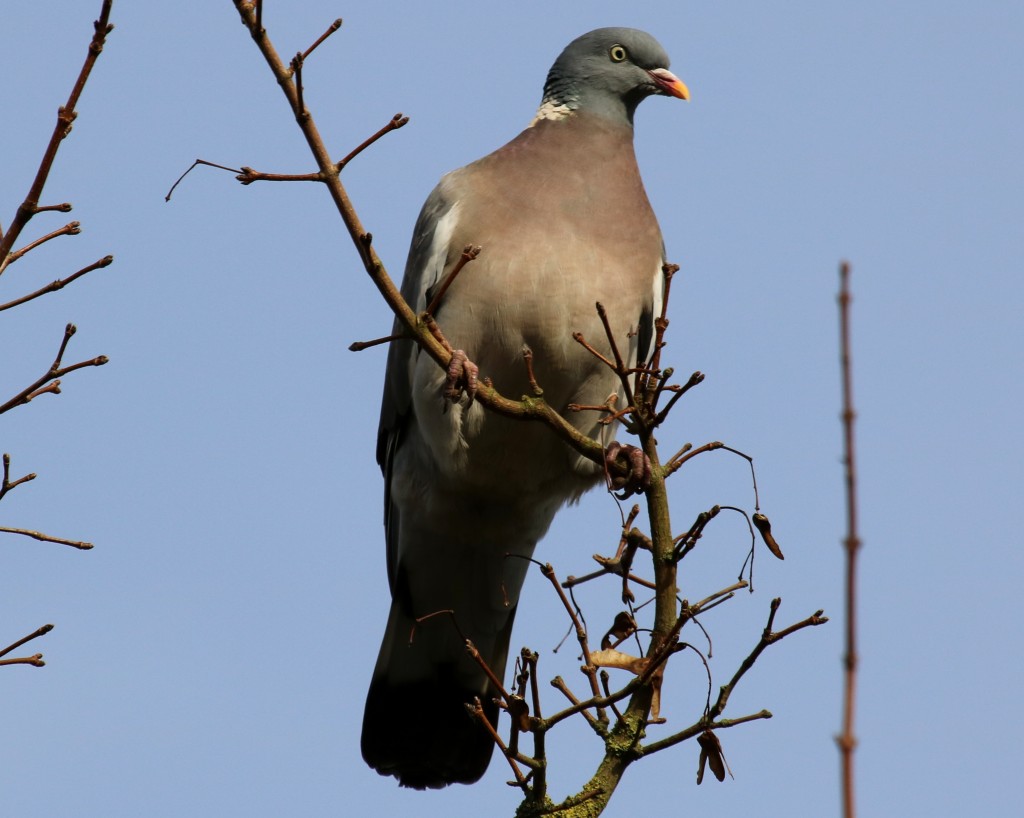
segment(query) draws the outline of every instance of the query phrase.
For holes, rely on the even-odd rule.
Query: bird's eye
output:
[[[610,57],[613,62],[623,62],[627,57],[627,50],[621,45],[617,44],[612,46],[609,52]]]

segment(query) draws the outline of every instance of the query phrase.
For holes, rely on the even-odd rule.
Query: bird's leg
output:
[[[452,351],[452,356],[447,369],[447,375],[443,392],[444,397],[454,403],[459,401],[464,391],[468,397],[470,402],[474,399],[478,386],[479,368],[470,360],[463,349],[457,349]]]
[[[651,485],[651,462],[643,451],[638,447],[613,441],[605,450],[605,472],[608,485],[612,490],[621,490],[620,499],[625,499],[635,494],[644,493]],[[614,472],[619,461],[623,461],[628,470],[628,474],[623,476]]]

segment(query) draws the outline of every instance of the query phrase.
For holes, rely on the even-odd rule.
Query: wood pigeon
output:
[[[669,58],[654,37],[633,28],[602,28],[580,36],[566,47],[551,68],[537,115],[520,135],[490,155],[444,176],[423,206],[413,236],[401,292],[415,311],[423,311],[468,244],[484,248],[454,279],[435,315],[452,346],[464,351],[500,393],[515,398],[531,392],[522,353],[527,346],[545,399],[586,435],[599,439],[598,412],[568,412],[568,404],[601,405],[620,389],[617,377],[572,339],[576,330],[600,348],[608,345],[594,306],[599,300],[607,308],[615,338],[631,364],[649,355],[655,311],[661,311],[663,240],[639,174],[633,147],[633,113],[642,99],[655,94],[688,99],[688,88],[668,70]],[[452,377],[407,339],[391,343],[376,452],[384,474],[387,562],[393,603],[365,706],[361,747],[367,764],[405,786],[423,789],[477,781],[488,766],[494,741],[465,708],[478,697],[492,726],[498,722],[493,686],[465,648],[469,638],[498,679],[504,676],[512,626],[529,558],[559,508],[603,480],[602,468],[577,454],[541,423],[516,421],[488,411],[466,394],[452,402]],[[443,611],[454,612],[416,623],[416,618]]]

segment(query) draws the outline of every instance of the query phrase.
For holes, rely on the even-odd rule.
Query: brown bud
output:
[[[752,518],[753,523],[761,535],[766,545],[773,555],[779,559],[784,561],[784,556],[777,542],[772,534],[770,522],[766,516],[760,513],[755,513]]]
[[[513,726],[521,732],[528,732],[531,727],[530,722],[529,707],[526,701],[522,697],[515,695],[511,695],[508,700],[507,707]]]

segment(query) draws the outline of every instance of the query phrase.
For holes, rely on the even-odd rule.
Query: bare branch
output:
[[[712,451],[723,448],[724,444],[718,441],[714,441],[693,449],[690,443],[685,445],[665,466],[665,476],[668,477],[686,462],[696,456],[707,451]]]
[[[59,394],[59,378],[69,373],[84,367],[95,366],[101,366],[107,363],[109,359],[103,355],[65,367],[61,366],[62,359],[68,343],[77,330],[74,324],[67,324],[59,351],[49,370],[32,384],[24,389],[5,403],[0,406],[0,415],[17,406],[26,404],[39,395],[48,392]]]
[[[50,240],[63,235],[78,235],[81,231],[80,223],[77,221],[73,221],[50,233],[36,239],[18,250],[11,252],[7,259],[7,265],[12,264],[32,250]]]
[[[342,26],[343,22],[342,18],[337,18],[319,38],[303,52],[298,56],[301,61],[305,61],[317,47],[323,43],[329,36],[335,32]]]
[[[684,558],[696,545],[708,523],[720,513],[721,507],[716,505],[707,511],[699,513],[695,521],[688,531],[676,538],[676,543],[673,553],[673,559],[678,562]]]
[[[636,405],[632,386],[629,381],[627,368],[619,350],[616,340],[612,331],[606,309],[599,301],[595,305],[615,360],[614,370],[619,377],[626,403],[630,405]]]
[[[58,279],[31,293],[1,305],[0,312],[32,300],[48,293],[59,290],[81,277],[94,270],[103,268],[110,265],[113,261],[113,256],[108,255],[76,272],[64,279]]]
[[[350,344],[348,348],[350,351],[357,352],[379,345],[402,339],[408,336],[400,333],[386,336],[368,341],[357,341]]]
[[[175,189],[183,180],[196,166],[201,165],[208,166],[239,174],[244,172],[240,169],[236,169],[197,158],[189,168],[184,171],[172,185],[165,197],[165,202],[169,202]]]
[[[600,693],[597,676],[597,669],[591,659],[591,653],[586,629],[579,616],[578,608],[569,602],[558,581],[553,568],[549,563],[540,566],[541,572],[555,590],[566,612],[572,621],[584,660],[584,665],[581,669],[589,679],[593,696],[598,697]],[[598,707],[598,719],[606,722],[606,715],[601,707]]]
[[[0,526],[0,532],[17,534],[27,536],[40,541],[49,542],[67,545],[80,550],[89,550],[94,547],[92,543],[72,540],[50,536],[37,531],[31,530]]]
[[[724,710],[731,694],[743,676],[754,664],[763,651],[769,646],[779,641],[792,633],[804,628],[823,624],[828,621],[821,610],[817,611],[809,617],[777,633],[771,632],[775,615],[781,603],[781,598],[774,598],[771,603],[768,622],[758,643],[751,652],[743,661],[729,682],[721,688],[717,701],[708,714],[709,719],[717,718]]]
[[[516,761],[509,752],[509,749],[486,717],[480,700],[477,696],[472,705],[467,704],[466,709],[482,727],[486,730],[500,750],[512,769],[516,785],[520,787],[527,796],[531,796],[531,788]]]
[[[334,166],[339,172],[345,167],[357,156],[385,135],[406,125],[409,121],[409,117],[397,112],[388,123],[355,148]]]
[[[26,643],[44,635],[52,631],[54,626],[50,624],[42,626],[32,633],[13,643],[0,651],[0,657],[2,657]]]
[[[459,259],[438,287],[425,311],[432,316],[436,314],[446,292],[463,268],[478,257],[482,249],[480,246],[467,245],[463,250]]]
[[[668,404],[661,410],[657,414],[654,421],[654,425],[660,425],[666,418],[678,400],[691,389],[704,381],[705,376],[702,372],[699,371],[692,373],[686,384],[673,390],[673,395]],[[651,403],[656,406],[657,400],[665,387],[659,384]],[[667,374],[671,370],[666,370]]]
[[[103,0],[99,19],[94,22],[94,31],[83,66],[65,104],[58,109],[57,120],[33,182],[25,199],[19,207],[8,229],[0,239],[0,275],[10,262],[11,249],[29,220],[40,211],[39,202],[58,150],[63,140],[71,131],[72,124],[77,115],[75,108],[93,67],[103,48],[106,37],[114,27],[108,23],[113,0]]]
[[[29,657],[25,657],[8,659],[0,659],[0,666],[10,665],[25,664],[37,667],[42,667],[46,664],[42,659],[43,654],[39,653]]]
[[[48,211],[61,212],[70,212],[73,208],[72,203],[67,202],[52,205],[38,206],[35,209],[36,214]]]
[[[753,721],[773,718],[773,714],[765,708],[755,713],[733,719],[722,719],[712,722],[706,722],[702,720],[687,728],[662,739],[650,743],[642,747],[642,752],[645,757],[660,751],[677,745],[682,742],[697,736],[706,729],[725,729]]]
[[[858,531],[857,483],[854,430],[855,416],[852,393],[850,306],[852,298],[849,287],[850,264],[843,262],[840,267],[840,292],[838,297],[840,313],[840,349],[842,384],[842,416],[844,447],[843,460],[847,523],[847,530],[844,545],[846,555],[845,576],[845,611],[844,696],[842,733],[837,738],[842,764],[842,797],[844,818],[855,818],[855,789],[853,756],[856,745],[854,729],[858,657],[857,649],[857,558],[861,543]]]
[[[3,480],[0,486],[0,499],[2,499],[6,494],[17,486],[35,479],[37,475],[34,473],[30,473],[14,481],[10,481],[10,465],[11,459],[9,453],[4,453],[2,458],[3,466]]]

